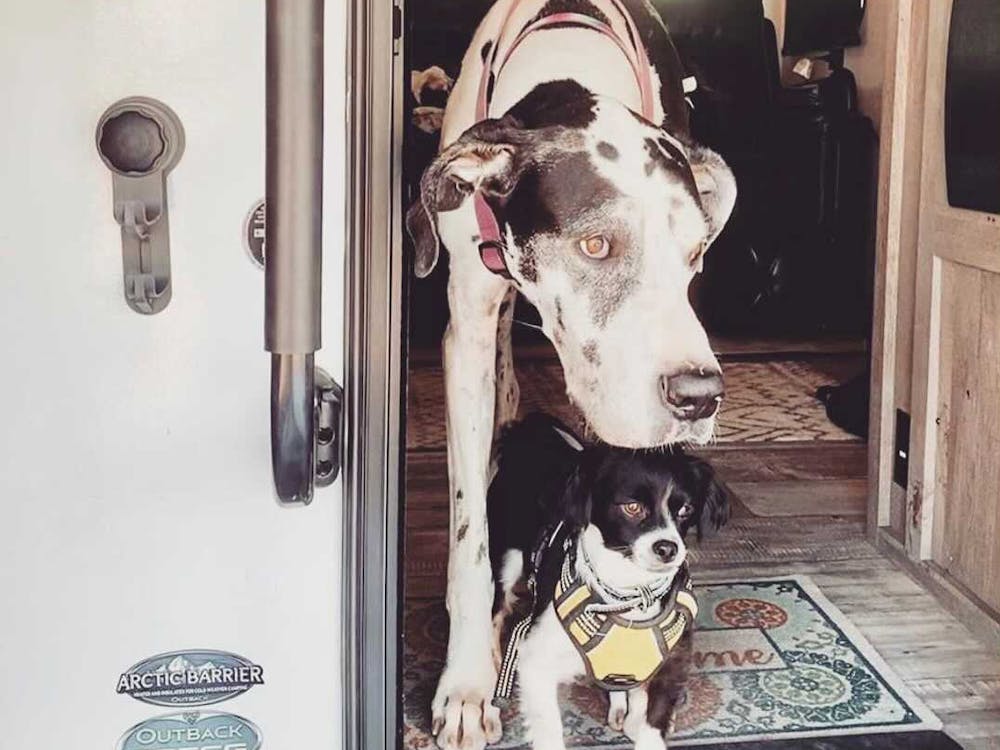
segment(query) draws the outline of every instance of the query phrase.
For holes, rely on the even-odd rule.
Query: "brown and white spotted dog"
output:
[[[441,748],[479,748],[502,737],[499,711],[490,704],[497,671],[491,653],[492,583],[487,541],[486,502],[494,434],[515,417],[519,395],[511,361],[510,330],[514,296],[520,291],[537,309],[562,362],[568,393],[598,437],[614,446],[641,447],[710,440],[723,387],[719,365],[688,300],[688,284],[701,267],[703,254],[727,221],[735,200],[735,180],[720,156],[691,142],[680,65],[665,27],[646,0],[498,0],[482,21],[465,56],[444,116],[441,152],[422,177],[420,197],[409,210],[406,223],[416,245],[415,272],[421,277],[433,270],[442,243],[450,254],[450,323],[443,341],[451,502],[447,605],[451,624],[447,661],[432,706],[434,732]]]

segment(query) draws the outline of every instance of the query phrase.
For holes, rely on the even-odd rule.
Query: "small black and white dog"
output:
[[[499,672],[497,696],[508,696],[516,666],[521,708],[535,750],[560,750],[565,747],[556,688],[584,673],[610,693],[609,725],[626,733],[641,750],[663,749],[686,681],[691,655],[691,629],[697,609],[687,570],[684,536],[694,527],[699,537],[728,520],[730,498],[707,462],[679,453],[631,450],[600,445],[586,448],[567,426],[546,415],[534,414],[510,427],[501,438],[498,469],[488,494],[490,554],[495,585],[494,652]]]

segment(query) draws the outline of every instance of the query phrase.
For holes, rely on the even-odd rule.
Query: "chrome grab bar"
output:
[[[271,435],[274,482],[280,503],[310,503],[316,475],[316,409],[314,353],[321,345],[322,182],[323,142],[323,0],[266,0],[266,190],[265,349],[272,353],[271,380]]]
[[[271,370],[271,447],[274,482],[279,502],[309,504],[313,495],[315,458],[314,419],[314,354],[273,354]]]

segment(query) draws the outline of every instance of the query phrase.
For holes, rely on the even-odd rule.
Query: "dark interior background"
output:
[[[692,286],[692,300],[711,333],[751,337],[822,337],[832,335],[867,337],[870,329],[876,162],[876,139],[871,122],[858,111],[854,76],[842,66],[844,46],[858,43],[861,18],[856,0],[788,0],[785,47],[822,61],[831,72],[821,79],[783,86],[774,27],[763,15],[761,0],[653,0],[674,40],[688,73],[696,77],[699,87],[691,96],[693,137],[721,153],[736,175],[740,195],[732,219],[707,255],[705,271]],[[407,4],[407,71],[439,66],[456,79],[465,49],[492,0],[427,0]],[[442,253],[440,264],[427,279],[410,279],[410,344],[416,347],[437,346],[447,321],[447,253]],[[416,198],[420,174],[438,150],[438,136],[414,127],[411,115],[415,100],[409,95],[404,146],[404,205]],[[527,326],[515,326],[515,341],[537,341],[541,335]],[[522,300],[516,318],[536,322],[534,311]],[[433,91],[427,104],[444,106],[445,97]]]

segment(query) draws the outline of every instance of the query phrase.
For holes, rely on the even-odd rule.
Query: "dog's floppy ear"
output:
[[[579,463],[564,485],[562,498],[563,516],[570,524],[574,531],[582,530],[590,523],[592,507],[592,500],[587,465],[585,461],[586,453]]]
[[[731,499],[729,490],[717,477],[714,469],[706,462],[697,458],[686,456],[687,465],[684,480],[686,485],[685,489],[695,500],[695,516],[690,522],[696,526],[699,541],[708,533],[711,534],[718,530],[729,520],[731,512]]]
[[[418,196],[408,210],[406,216],[406,225],[408,232],[413,240],[415,249],[414,272],[417,277],[423,278],[429,275],[436,265],[439,254],[439,239],[436,227],[436,221],[430,210],[426,207],[422,196]]]
[[[485,120],[471,127],[460,138],[443,150],[424,172],[420,184],[420,193],[407,212],[406,227],[414,242],[416,253],[414,267],[416,276],[422,278],[430,274],[437,262],[440,250],[440,242],[436,221],[438,212],[454,210],[475,190],[481,190],[489,196],[506,196],[512,191],[525,162],[529,136],[516,119],[508,114],[502,118]]]
[[[689,161],[704,213],[709,225],[709,232],[699,255],[693,260],[698,271],[702,269],[703,257],[708,248],[723,230],[733,210],[737,194],[737,188],[734,175],[720,155],[705,147],[694,145],[688,149]]]

